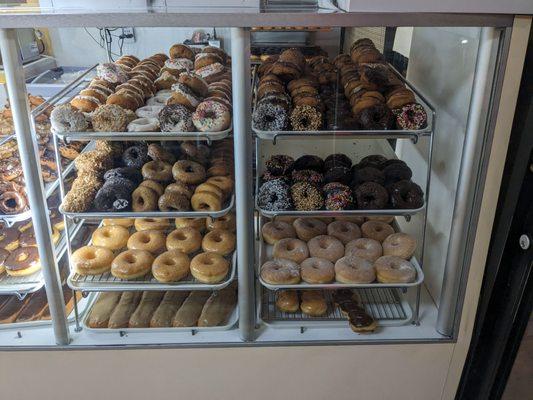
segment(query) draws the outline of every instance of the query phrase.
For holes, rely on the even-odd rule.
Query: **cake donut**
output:
[[[307,244],[311,257],[315,257],[324,259],[328,260],[332,262],[336,262],[340,258],[344,256],[344,247],[342,243],[337,239],[331,236],[325,235],[320,235],[311,239]]]
[[[206,172],[204,167],[200,164],[196,162],[187,160],[179,160],[173,165],[172,170],[172,174],[175,180],[187,184],[198,184],[204,181],[206,177]]]
[[[382,256],[375,261],[374,266],[376,270],[377,280],[381,283],[406,283],[413,282],[416,278],[416,271],[413,265],[408,261],[396,256]]]
[[[373,262],[383,255],[383,250],[381,244],[377,241],[373,239],[364,238],[360,238],[352,241],[346,244],[345,249],[345,256],[354,256],[368,260]]]
[[[262,231],[261,229],[263,240],[267,243],[273,245],[278,241],[282,239],[288,238],[292,238],[296,237],[296,232],[293,226],[287,222],[275,220],[269,222],[262,226]]]
[[[299,264],[304,260],[309,257],[309,250],[307,244],[303,241],[298,239],[290,238],[286,238],[278,241],[274,245],[272,253],[274,258],[279,259],[291,260]]]
[[[272,285],[291,284],[296,284],[300,282],[300,267],[296,262],[286,259],[275,259],[266,262],[261,266],[260,273],[262,279],[267,283]]]
[[[350,283],[363,284],[373,283],[376,279],[376,272],[372,264],[368,260],[355,256],[346,256],[339,259],[335,264],[335,277],[338,282],[350,284]]]
[[[301,271],[301,276],[302,280],[308,283],[313,284],[320,284],[329,283],[333,281],[335,276],[334,264],[330,261],[325,259],[314,257],[305,259],[300,265]]]
[[[112,262],[114,258],[113,251],[107,248],[99,246],[83,246],[72,253],[71,262],[75,272],[81,275],[99,275],[110,271]]]
[[[228,128],[231,123],[231,114],[227,108],[219,103],[212,101],[204,101],[197,106],[195,111],[192,115],[192,122],[197,129],[202,132],[213,132],[222,131]]]
[[[163,161],[150,161],[144,164],[141,171],[142,175],[145,180],[151,180],[159,182],[170,182],[173,178],[172,168],[171,164],[167,163]]]

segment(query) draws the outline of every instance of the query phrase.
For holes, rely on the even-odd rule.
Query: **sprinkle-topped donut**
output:
[[[204,101],[197,106],[196,110],[192,115],[192,122],[197,129],[202,132],[216,132],[225,130],[230,126],[231,120],[231,115],[227,107],[215,101]]]
[[[275,179],[265,183],[260,187],[258,197],[258,204],[260,208],[271,211],[280,211],[289,210],[292,205],[289,193],[289,187],[282,179]]]

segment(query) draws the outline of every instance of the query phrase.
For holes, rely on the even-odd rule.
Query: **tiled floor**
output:
[[[501,400],[533,400],[533,318],[530,318],[530,320],[521,344],[503,395]]]

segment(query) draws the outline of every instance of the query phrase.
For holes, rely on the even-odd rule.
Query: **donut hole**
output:
[[[162,262],[163,265],[168,266],[174,266],[175,264],[172,259],[164,259]]]
[[[139,237],[139,241],[144,244],[148,244],[151,240],[149,236],[147,235],[141,235],[143,236]]]
[[[178,232],[175,234],[175,238],[180,241],[182,241],[187,240],[187,236],[182,232]]]
[[[325,242],[321,242],[318,244],[321,249],[327,249],[329,247],[327,243]]]
[[[347,226],[342,225],[339,229],[340,232],[345,233],[349,232],[349,230]]]
[[[219,243],[223,241],[222,237],[218,235],[214,235],[216,236],[213,236],[212,240],[217,243]]]
[[[286,247],[287,251],[291,251],[295,250],[296,246],[294,243],[288,243]]]
[[[383,231],[383,227],[378,225],[379,226],[375,226],[374,230],[376,231],[374,232],[379,232]]]
[[[136,261],[136,257],[132,254],[126,254],[124,257],[124,261],[129,264],[134,264]]]
[[[88,260],[92,260],[96,258],[96,252],[94,251],[88,251],[85,256],[86,259]]]
[[[4,201],[5,208],[13,209],[17,207],[18,205],[18,204],[15,198],[9,198]]]
[[[213,260],[210,258],[206,258],[205,260],[204,258],[203,264],[206,265],[212,265],[214,264],[214,260]]]

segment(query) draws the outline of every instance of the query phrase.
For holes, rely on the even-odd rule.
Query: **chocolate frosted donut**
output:
[[[387,187],[390,193],[390,200],[393,208],[400,209],[414,209],[422,207],[424,203],[424,194],[420,186],[413,182],[407,180],[403,180],[394,183]]]
[[[324,176],[321,174],[313,170],[299,170],[297,171],[292,171],[291,178],[294,183],[299,182],[307,182],[312,184],[316,186],[321,186],[324,182]]]
[[[143,165],[147,162],[151,160],[148,154],[146,146],[132,146],[127,148],[122,155],[122,161],[125,166],[137,169],[141,169]]]
[[[307,105],[297,105],[293,110],[290,115],[290,119],[292,127],[294,131],[310,131],[319,130],[322,125],[322,114],[319,110],[314,107]]]
[[[192,113],[184,106],[180,104],[171,104],[163,107],[159,113],[158,116],[161,131],[166,132],[189,132],[193,130]]]
[[[388,184],[403,180],[410,180],[412,176],[412,172],[410,168],[406,165],[398,164],[400,163],[395,163],[387,166],[383,169],[383,173],[386,181]]]
[[[290,209],[292,206],[291,200],[289,194],[289,187],[282,179],[274,179],[276,180],[269,181],[265,183],[260,187],[258,197],[258,204],[260,208],[271,211],[282,211]]]
[[[313,185],[307,182],[298,182],[291,186],[290,191],[293,202],[296,210],[302,211],[311,210],[317,210],[322,208],[324,204],[324,199],[320,190]]]
[[[282,104],[269,101],[264,101],[257,104],[254,110],[252,117],[253,127],[256,129],[264,131],[282,131],[288,128],[289,120],[289,115],[286,107]]]
[[[357,168],[371,167],[375,168],[380,169],[382,164],[383,163],[388,161],[387,158],[382,155],[377,154],[375,155],[370,155],[365,157],[357,164]]]
[[[133,182],[136,184],[138,184],[143,180],[141,172],[137,169],[130,167],[120,167],[109,170],[105,173],[103,177],[105,181],[115,178],[122,178]]]
[[[402,160],[398,159],[389,159],[382,162],[379,167],[382,170],[391,165],[395,165],[398,164],[406,166],[408,165]]]
[[[324,168],[324,161],[320,157],[312,155],[305,155],[300,157],[294,162],[293,167],[294,170],[304,170],[309,169],[314,170],[321,173]]]
[[[344,154],[340,153],[335,153],[337,154],[332,154],[327,157],[324,161],[324,167],[326,170],[334,167],[341,166],[348,168],[352,167],[352,162],[350,158]]]
[[[353,170],[352,177],[351,186],[356,187],[361,184],[367,182],[374,182],[383,185],[385,181],[384,173],[377,168],[369,167],[363,167],[365,168],[357,169]]]
[[[286,155],[272,155],[270,159],[266,161],[265,165],[267,169],[272,175],[276,176],[280,176],[288,174],[291,170],[295,160],[291,157]]]
[[[368,210],[373,209],[381,209],[385,208],[388,202],[388,194],[387,190],[381,185],[377,183],[373,182],[366,182],[357,187],[354,192],[356,199],[357,207],[360,209],[364,209]]]
[[[347,185],[350,181],[350,169],[346,167],[342,166],[337,166],[328,170],[324,175],[324,179],[326,183],[335,182],[339,182]]]
[[[394,119],[392,113],[388,107],[383,104],[378,104],[373,106],[367,107],[357,114],[356,117],[358,121],[364,129],[375,130],[389,129],[393,127]]]

